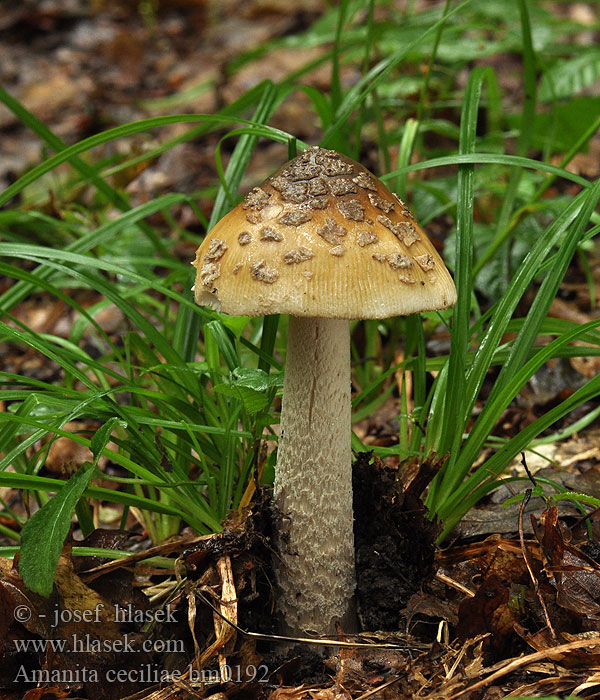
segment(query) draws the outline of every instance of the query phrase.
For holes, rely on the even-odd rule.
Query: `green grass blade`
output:
[[[494,164],[526,168],[558,176],[586,188],[592,187],[590,181],[583,177],[570,172],[564,168],[528,158],[518,156],[490,153],[477,152],[472,154],[457,154],[430,159],[401,168],[381,176],[382,181],[387,182],[401,175],[428,169],[471,164]],[[494,74],[490,72],[490,77]]]
[[[336,113],[336,119],[325,133],[321,143],[325,147],[329,147],[354,111],[359,108],[368,95],[385,80],[393,69],[411,52],[415,50],[424,39],[437,30],[439,26],[444,24],[449,18],[463,9],[469,4],[471,0],[466,0],[457,6],[446,15],[422,32],[420,36],[377,64],[354,86],[347,92],[345,98]]]
[[[447,398],[444,403],[443,424],[441,432],[441,441],[437,449],[442,455],[451,452],[450,463],[456,458],[466,418],[463,409],[465,380],[465,358],[467,353],[472,289],[473,229],[474,165],[460,165],[459,169],[457,214],[456,263],[454,274],[458,297],[452,316],[452,336],[447,385]],[[483,83],[490,71],[484,67],[475,69],[471,74],[465,92],[462,111],[459,147],[461,153],[471,153],[475,150],[478,110]]]
[[[511,461],[531,443],[536,436],[577,407],[588,401],[592,400],[600,395],[600,376],[597,376],[575,392],[567,399],[547,412],[520,432],[502,447],[488,460],[466,481],[458,492],[444,504],[445,515],[443,532],[440,536],[440,540],[444,539],[451,531],[454,526],[472,506],[497,485],[496,478]]]
[[[280,139],[282,131],[260,125],[256,125],[252,122],[238,117],[206,114],[189,115],[184,114],[150,118],[112,128],[82,140],[64,149],[33,168],[4,190],[0,197],[0,206],[4,205],[29,185],[44,175],[65,162],[69,162],[73,157],[99,146],[121,138],[145,132],[165,125],[188,123],[205,123],[215,128],[235,122],[258,128],[261,134],[272,134],[276,140]]]
[[[187,196],[179,194],[168,194],[143,204],[121,215],[117,219],[110,221],[85,235],[67,246],[66,252],[77,253],[81,254],[90,251],[93,247],[107,243],[121,231],[127,227],[135,224],[144,218],[169,207],[187,201]],[[35,286],[25,282],[18,282],[0,296],[0,310],[9,310],[35,290]],[[47,279],[53,274],[52,269],[41,266],[36,269],[35,274]],[[47,251],[51,249],[41,249]]]

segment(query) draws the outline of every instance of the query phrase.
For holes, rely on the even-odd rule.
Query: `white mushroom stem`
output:
[[[352,618],[352,600],[355,586],[352,500],[350,339],[349,322],[345,320],[295,317],[290,316],[279,447],[274,493],[281,520],[279,543],[280,558],[276,562],[279,590],[279,607],[287,631],[298,632],[310,630],[323,634],[335,633],[335,622],[340,620],[347,630]]]

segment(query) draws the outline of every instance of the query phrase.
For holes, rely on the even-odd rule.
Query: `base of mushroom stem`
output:
[[[340,647],[335,645],[335,641],[347,641],[347,636],[355,634],[360,630],[358,619],[356,599],[352,598],[346,615],[335,624],[336,633],[322,634],[310,629],[302,630],[292,629],[280,615],[277,620],[277,634],[287,638],[275,642],[282,653],[289,652],[300,644],[308,644],[311,652],[324,657],[330,656],[338,652]],[[319,640],[319,644],[313,644],[314,640]],[[328,641],[332,643],[321,644]]]

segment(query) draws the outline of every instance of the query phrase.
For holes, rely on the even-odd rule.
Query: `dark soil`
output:
[[[370,453],[360,454],[355,464],[353,478],[357,580],[357,594],[359,618],[363,630],[399,630],[401,625],[401,612],[412,595],[434,576],[435,537],[439,532],[437,525],[428,520],[420,495],[434,473],[431,466],[425,462],[416,473],[412,464],[406,464],[399,470],[387,468],[378,460],[372,460]]]

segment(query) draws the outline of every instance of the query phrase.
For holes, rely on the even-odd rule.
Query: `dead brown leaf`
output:
[[[282,687],[278,688],[271,693],[268,700],[306,700],[308,696],[308,691],[305,685],[304,684],[294,687]]]
[[[553,506],[544,511],[538,524],[535,518],[531,516],[535,534],[542,547],[546,571],[553,580],[557,591],[556,601],[559,605],[582,615],[596,618],[600,617],[600,566],[582,551],[565,541],[565,532],[559,523],[557,509]]]

